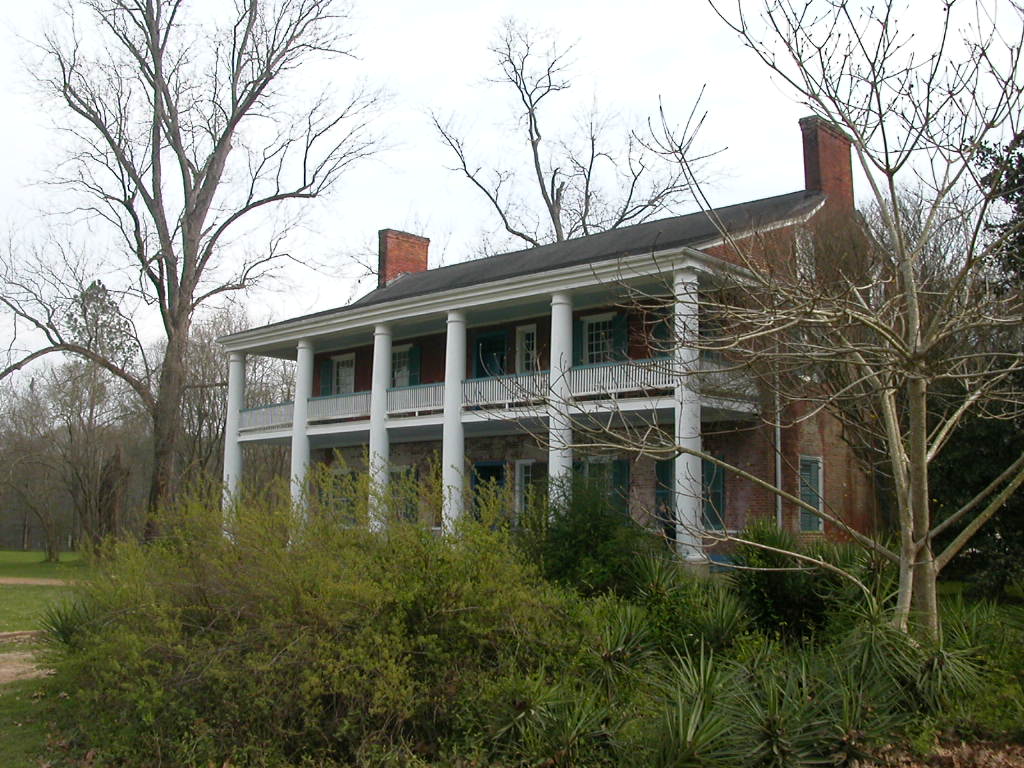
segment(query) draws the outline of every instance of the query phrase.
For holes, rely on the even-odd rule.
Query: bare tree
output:
[[[1018,418],[1024,405],[1024,301],[1019,283],[1010,287],[1000,270],[1003,245],[1015,232],[990,227],[996,202],[984,178],[985,148],[1019,132],[1022,97],[1021,53],[1024,35],[1020,8],[998,2],[948,3],[931,47],[901,30],[896,0],[882,2],[765,0],[758,23],[751,22],[744,2],[734,14],[715,8],[763,62],[821,118],[847,133],[872,194],[862,215],[831,204],[807,227],[738,236],[723,229],[723,255],[737,267],[721,271],[699,301],[707,323],[700,335],[673,339],[668,348],[713,353],[737,373],[756,380],[768,397],[762,414],[771,421],[810,419],[824,413],[842,422],[846,438],[868,465],[882,469],[894,489],[898,543],[894,546],[854,528],[839,516],[709,455],[701,456],[819,516],[899,567],[896,625],[936,639],[940,627],[936,587],[938,574],[1024,483],[1024,454],[990,471],[991,482],[946,519],[934,519],[928,469],[967,418]],[[637,447],[663,457],[692,452],[651,424],[645,436],[581,419],[577,429],[580,446]],[[699,379],[706,374],[681,364],[692,357],[680,353],[666,359],[674,375]],[[668,289],[636,300],[655,312],[678,299]],[[933,548],[936,537],[958,524],[964,527],[940,552]],[[1016,23],[1011,27],[998,21],[1007,13]],[[971,10],[967,25],[955,11]]]
[[[286,236],[299,211],[285,203],[317,197],[332,188],[346,169],[378,148],[367,124],[380,96],[362,88],[338,105],[330,83],[310,96],[304,108],[292,94],[303,91],[300,70],[326,58],[347,56],[345,7],[331,0],[237,0],[232,8],[201,8],[176,0],[83,0],[67,10],[65,29],[45,35],[35,73],[42,90],[65,110],[59,126],[73,147],[52,181],[76,195],[73,212],[110,236],[93,262],[64,252],[34,259],[12,252],[0,259],[0,302],[16,319],[15,327],[29,340],[10,344],[8,362],[0,372],[1,379],[46,353],[61,352],[79,355],[122,377],[140,398],[153,424],[153,466],[150,503],[154,507],[170,498],[176,481],[190,329],[196,309],[226,293],[248,289],[287,259]],[[139,305],[156,309],[165,340],[162,359],[152,372],[133,370],[83,341],[65,322],[63,307],[89,282],[81,277],[89,272],[128,275],[113,291],[123,321],[134,320]],[[272,225],[251,215],[271,206],[284,215]],[[79,8],[89,23],[88,32],[79,31]],[[244,233],[250,238],[244,249],[232,241]],[[253,241],[263,231],[262,245]]]
[[[63,466],[61,453],[57,444],[59,437],[53,423],[41,385],[34,379],[19,389],[6,388],[0,408],[0,502],[6,510],[16,510],[35,519],[43,536],[47,562],[56,562],[71,526],[72,502],[61,479]]]
[[[561,46],[552,36],[538,32],[513,19],[506,19],[491,49],[498,74],[492,81],[512,93],[519,133],[515,138],[525,149],[521,165],[511,161],[490,166],[477,162],[453,122],[433,113],[432,121],[443,143],[450,149],[455,160],[453,170],[461,174],[483,194],[500,221],[502,230],[519,243],[531,247],[643,222],[691,200],[690,180],[680,164],[652,150],[652,138],[620,125],[620,121],[593,109],[579,118],[575,129],[559,138],[550,139],[552,101],[571,87],[570,60],[574,46]],[[697,159],[692,146],[703,120],[698,96],[684,126],[673,130],[692,167]]]

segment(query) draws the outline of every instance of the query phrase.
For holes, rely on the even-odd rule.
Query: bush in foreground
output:
[[[298,519],[285,504],[238,508],[224,530],[218,513],[192,503],[161,522],[165,537],[148,547],[123,541],[107,552],[105,571],[84,593],[86,621],[76,630],[60,626],[75,642],[58,644],[54,685],[69,694],[68,714],[107,761],[152,765],[278,765],[323,762],[371,764],[403,759],[433,760],[475,727],[481,697],[492,696],[496,680],[545,679],[546,670],[563,668],[580,647],[582,627],[573,598],[544,582],[514,557],[502,534],[469,522],[456,535],[442,538],[423,526],[397,523],[378,531]]]
[[[927,749],[942,732],[997,737],[1019,729],[1022,628],[985,605],[949,610],[944,643],[934,649],[914,642],[891,626],[883,594],[867,600],[816,569],[799,570],[799,594],[817,597],[812,618],[760,629],[737,578],[699,579],[662,551],[628,543],[616,553],[625,569],[596,597],[581,596],[594,582],[570,590],[543,579],[523,549],[524,531],[509,535],[502,511],[482,503],[454,534],[442,537],[406,514],[389,516],[376,526],[356,523],[369,512],[312,504],[299,516],[287,501],[239,504],[223,523],[219,512],[199,502],[184,505],[162,521],[163,539],[146,547],[123,541],[105,551],[103,573],[86,588],[80,603],[52,611],[47,626],[66,727],[107,766],[547,766],[554,768],[609,766],[850,766],[886,744],[903,743]],[[774,610],[786,592],[768,582],[754,597]],[[595,574],[584,560],[557,560],[585,565],[568,573]],[[581,536],[583,515],[565,529]]]

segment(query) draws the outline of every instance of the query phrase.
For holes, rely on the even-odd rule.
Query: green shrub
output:
[[[631,519],[611,497],[600,483],[578,481],[573,483],[569,501],[549,506],[541,500],[521,520],[517,533],[519,545],[528,558],[538,566],[546,578],[571,587],[584,595],[591,596],[610,591],[628,595],[632,590],[633,563],[638,555],[664,549],[652,533]]]
[[[50,653],[56,672],[51,685],[68,694],[66,722],[80,724],[82,735],[106,763],[150,764],[155,754],[164,765],[284,765],[330,761],[360,765],[428,762],[479,730],[478,702],[491,680],[546,676],[569,666],[585,643],[586,626],[578,600],[546,583],[518,560],[504,533],[467,519],[453,535],[441,537],[421,525],[397,522],[378,530],[340,525],[336,514],[303,515],[278,498],[263,504],[238,504],[223,521],[218,510],[187,502],[161,520],[162,539],[146,547],[124,541],[108,549],[101,573],[83,594],[90,615],[102,616]],[[557,738],[579,751],[592,723],[574,704],[555,718]],[[576,736],[569,722],[579,718]]]
[[[791,533],[766,520],[756,522],[744,531],[743,538],[753,543],[737,545],[733,558],[738,567],[733,573],[736,592],[746,604],[754,623],[761,631],[791,638],[807,637],[825,625],[829,604],[822,581],[827,578],[820,570],[785,555],[763,549],[758,544],[787,552],[801,551],[798,543]]]
[[[673,556],[659,553],[637,558],[633,567],[634,594],[632,598],[646,609],[653,640],[663,652],[670,654],[705,646],[717,651],[728,649],[750,626],[750,619],[745,606],[735,593],[730,582],[720,577],[699,576]]]

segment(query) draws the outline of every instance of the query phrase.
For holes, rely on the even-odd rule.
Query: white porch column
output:
[[[314,358],[312,342],[304,338],[297,343],[297,361],[295,373],[295,383],[292,428],[290,477],[291,477],[291,495],[294,502],[301,502],[305,487],[305,480],[309,465],[310,451],[307,429],[308,400],[312,393],[313,362]]]
[[[379,324],[375,327],[374,336],[372,377],[370,401],[369,458],[369,471],[371,484],[370,495],[372,501],[376,495],[383,494],[387,488],[389,473],[389,447],[387,403],[387,392],[391,385],[392,371],[392,338],[390,326],[386,324]]]
[[[698,287],[696,271],[690,267],[674,273],[675,310],[674,315],[674,362],[677,378],[674,395],[675,427],[675,441],[679,448],[695,451],[702,450],[700,394],[696,387],[697,379],[690,373],[695,373],[699,364],[699,351],[692,345],[698,334]],[[676,524],[676,543],[678,553],[688,560],[701,561],[705,560],[702,545],[702,462],[700,457],[681,452],[676,458],[674,464],[674,493]]]
[[[573,438],[569,407],[571,396],[568,376],[572,363],[573,347],[572,318],[572,299],[567,293],[554,293],[551,299],[551,330],[548,416],[549,420],[549,493],[554,494],[570,488],[573,458],[571,446]]]
[[[465,455],[464,430],[462,419],[463,388],[466,366],[466,324],[464,312],[452,310],[448,313],[447,322],[442,450],[443,523],[446,532],[450,529],[463,512],[464,474]]]
[[[239,438],[240,412],[244,406],[245,396],[245,354],[241,352],[231,352],[228,356],[228,381],[224,447],[223,479],[224,489],[224,501],[228,502],[237,494],[242,472],[242,454]]]

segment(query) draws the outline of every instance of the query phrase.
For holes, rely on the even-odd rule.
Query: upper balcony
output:
[[[569,389],[575,403],[624,398],[645,398],[664,397],[672,393],[677,378],[665,357],[574,366],[568,371]],[[520,409],[536,412],[544,407],[549,393],[549,371],[544,371],[473,378],[462,381],[462,405],[467,410],[498,409]],[[695,376],[702,397],[716,399],[738,412],[751,413],[756,411],[757,392],[750,379],[711,359],[701,358],[699,372]],[[444,405],[444,382],[388,388],[387,413],[394,418],[442,413]],[[308,398],[308,424],[368,420],[370,415],[370,391]],[[291,428],[293,403],[282,403],[241,410],[240,425],[241,432],[270,431]]]

